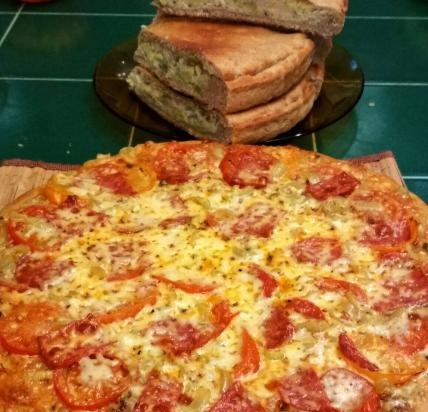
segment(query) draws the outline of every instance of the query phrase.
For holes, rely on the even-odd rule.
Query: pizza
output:
[[[147,143],[88,161],[76,171],[56,173],[45,186],[27,193],[0,213],[0,412],[92,411],[117,412],[422,412],[428,411],[428,208],[422,201],[386,177],[374,174],[359,166],[292,147],[232,145],[203,141]]]

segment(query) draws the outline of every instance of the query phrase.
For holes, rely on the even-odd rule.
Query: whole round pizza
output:
[[[78,171],[58,173],[42,188],[30,192],[2,211],[0,221],[0,412],[94,411],[125,412],[426,412],[428,408],[428,206],[385,176],[373,174],[361,167],[290,147],[269,147],[197,142],[147,143],[122,150],[118,156],[101,156],[83,165]]]

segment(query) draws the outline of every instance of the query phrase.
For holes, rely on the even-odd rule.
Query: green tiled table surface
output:
[[[150,23],[155,11],[148,0],[60,0],[44,5],[23,5],[16,0],[0,0],[0,159],[19,158],[35,159],[56,162],[80,163],[100,153],[114,153],[124,146],[143,142],[153,136],[122,121],[106,109],[98,100],[93,91],[92,76],[97,61],[114,46],[138,34],[140,25]],[[333,125],[313,135],[294,139],[290,143],[340,158],[360,156],[386,150],[393,150],[408,187],[428,202],[428,0],[350,0],[350,7],[344,31],[335,39],[336,43],[346,47],[362,66],[366,80],[365,90],[359,103],[350,114]]]

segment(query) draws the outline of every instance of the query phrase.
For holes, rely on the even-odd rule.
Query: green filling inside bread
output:
[[[149,42],[145,41],[140,44],[136,53],[137,59],[142,59],[149,68],[161,78],[165,79],[172,84],[178,89],[190,95],[202,98],[213,81],[215,81],[214,76],[210,75],[202,66],[196,57],[186,54],[173,51],[162,45],[156,42]]]
[[[218,117],[215,111],[210,111],[192,99],[176,92],[163,84],[152,76],[143,72],[140,74],[134,69],[128,77],[128,82],[131,88],[140,98],[166,118],[173,120],[178,125],[186,129],[190,128],[201,135],[214,136],[218,133],[220,125]]]

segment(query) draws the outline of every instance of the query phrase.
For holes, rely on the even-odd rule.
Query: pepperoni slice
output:
[[[111,241],[103,243],[99,243],[90,247],[87,251],[87,256],[93,263],[102,267],[107,274],[107,280],[112,281],[123,281],[132,279],[141,276],[150,265],[150,263],[147,257],[146,244],[144,241],[122,240],[124,241]]]
[[[409,355],[412,355],[422,350],[427,347],[428,343],[428,317],[421,317],[416,314],[410,314],[408,322],[409,322],[409,326],[408,330],[404,333],[399,334],[392,336],[392,342],[393,346],[404,352]]]
[[[82,362],[73,364],[67,368],[55,370],[53,374],[53,382],[55,391],[62,402],[66,407],[72,410],[86,410],[93,411],[109,405],[118,400],[131,384],[131,379],[130,374],[125,364],[117,358],[106,355],[82,359]],[[98,369],[102,370],[102,374],[90,374]],[[86,364],[85,369],[85,375],[82,371],[82,364]]]
[[[330,403],[320,379],[313,369],[305,369],[299,371],[296,373],[282,379],[278,382],[277,389],[281,398],[286,404],[290,406],[306,412],[331,412],[335,411],[330,405]]]
[[[367,300],[367,296],[364,290],[357,284],[340,279],[331,278],[326,276],[325,278],[321,278],[316,282],[316,286],[322,290],[329,291],[344,293],[348,292],[353,294],[359,301],[366,302]]]
[[[316,183],[306,183],[306,193],[310,195],[314,198],[321,201],[333,196],[339,196],[346,197],[350,195],[360,183],[360,181],[350,174],[344,171],[330,167],[319,170],[320,180]]]
[[[236,315],[231,313],[227,302],[223,301],[213,306],[212,311],[212,323],[198,329],[189,322],[184,323],[175,319],[169,318],[155,323],[153,327],[154,331],[154,342],[165,350],[169,355],[178,357],[188,355],[194,350],[203,346],[211,340],[217,338],[229,324]]]
[[[154,168],[157,175],[158,179],[166,182],[170,184],[181,184],[190,181],[197,181],[205,175],[213,160],[212,145],[205,142],[189,142],[183,143],[175,142],[171,142],[162,146],[156,155],[154,162]]]
[[[271,168],[277,161],[271,155],[264,151],[262,147],[239,145],[233,145],[228,148],[219,166],[225,182],[232,186],[236,185],[242,188],[250,186],[258,189],[266,187],[271,180]]]
[[[30,217],[40,217],[45,219],[49,221],[55,219],[56,215],[55,210],[57,209],[56,208],[50,205],[41,205],[36,204],[25,207],[22,211],[22,213]]]
[[[238,377],[257,372],[260,366],[260,356],[256,342],[246,329],[243,329],[242,335],[241,356],[240,362],[233,367],[234,375]]]
[[[361,353],[350,338],[346,333],[340,333],[338,342],[339,344],[339,349],[343,356],[345,356],[347,359],[356,364],[360,367],[372,371],[378,371],[379,367],[371,362],[363,355]]]
[[[243,214],[239,215],[236,222],[231,229],[232,233],[236,235],[246,234],[264,238],[269,238],[276,226],[280,218],[280,213],[269,205],[261,203],[256,203],[249,207]]]
[[[86,318],[72,322],[61,329],[53,331],[42,336],[38,337],[38,342],[40,351],[40,355],[46,365],[51,369],[66,368],[77,362],[81,359],[98,353],[102,353],[106,351],[109,344],[103,343],[96,343],[90,342],[91,338],[98,328],[99,324],[98,320],[92,315],[88,315]]]
[[[216,286],[207,285],[203,285],[195,283],[189,283],[181,281],[174,281],[167,278],[161,275],[154,275],[153,277],[157,280],[163,283],[168,284],[187,293],[193,294],[204,293],[209,293],[215,290]]]
[[[34,288],[42,289],[45,283],[56,277],[61,276],[74,265],[71,261],[57,261],[52,258],[53,257],[47,256],[40,258],[36,258],[28,254],[26,254],[21,256],[18,260],[15,272],[15,278],[18,283]]]
[[[259,279],[262,283],[263,296],[270,298],[278,286],[278,283],[274,277],[270,274],[255,264],[251,264],[249,267],[250,273]]]
[[[235,382],[224,392],[220,398],[207,412],[264,412],[264,411],[260,404],[256,402],[251,400],[240,382]]]
[[[97,316],[96,317],[97,321],[101,324],[108,324],[119,321],[134,317],[145,307],[149,305],[155,305],[157,298],[157,291],[153,289],[148,291],[148,292],[145,296],[139,297],[126,303],[121,304],[111,310]]]
[[[121,163],[106,162],[92,167],[92,172],[94,176],[97,183],[101,186],[108,189],[115,194],[125,196],[132,196],[136,194],[135,190],[133,188],[127,179],[126,169],[126,165]]]
[[[341,412],[377,412],[381,409],[380,399],[371,383],[364,378],[344,368],[336,368],[328,371],[322,376],[321,381],[331,405],[337,410]]]
[[[184,405],[191,403],[191,398],[183,394],[183,389],[182,384],[168,376],[162,375],[156,370],[152,370],[149,375],[144,388],[132,412],[147,412],[152,411],[173,412],[176,406],[181,404]]]
[[[330,264],[342,256],[342,248],[338,239],[332,238],[325,238],[317,236],[306,238],[294,244],[291,249],[294,256],[299,263],[308,263],[324,265]]]
[[[1,346],[9,352],[24,355],[36,355],[40,352],[37,340],[38,336],[48,333],[52,328],[56,326],[58,316],[63,312],[62,308],[58,305],[48,302],[40,302],[36,303],[20,304],[12,309],[5,317],[0,319],[0,340]]]
[[[428,304],[428,264],[423,264],[416,267],[411,271],[409,276],[398,281],[388,280],[383,285],[387,292],[387,296],[373,305],[374,309],[380,312],[390,312],[400,308],[414,306],[422,306]]]
[[[269,349],[276,348],[286,343],[288,343],[292,340],[295,330],[295,329],[291,321],[289,320],[286,305],[282,304],[277,306],[273,308],[270,315],[268,319],[265,320],[263,324],[265,341],[265,347]]]
[[[325,316],[322,310],[316,305],[310,301],[306,299],[300,298],[292,298],[288,303],[288,307],[308,318],[321,320],[325,320]]]

